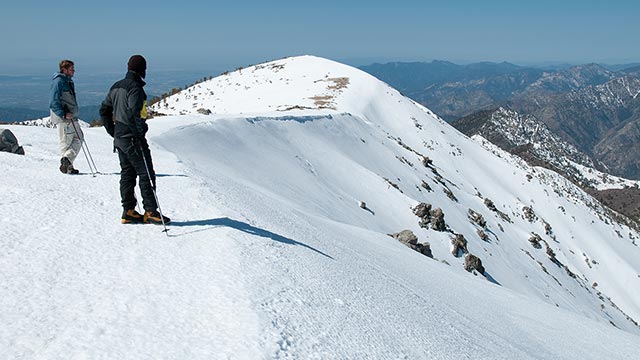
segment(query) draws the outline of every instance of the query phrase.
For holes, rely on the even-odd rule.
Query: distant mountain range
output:
[[[554,133],[601,164],[610,173],[632,179],[640,179],[640,130],[640,69],[638,65],[606,67],[596,64],[591,64],[548,70],[518,66],[510,63],[480,63],[468,65],[459,65],[442,61],[436,61],[429,63],[399,63],[377,64],[361,68],[397,88],[409,97],[428,107],[447,121],[452,121],[482,111],[491,110],[502,107],[516,111],[522,116],[533,115],[548,127]]]

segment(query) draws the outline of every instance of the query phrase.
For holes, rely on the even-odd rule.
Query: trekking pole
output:
[[[164,218],[157,196],[155,187],[151,179],[151,177],[145,154],[141,144],[138,144],[141,152],[145,167],[150,183],[155,200],[158,207],[158,212],[159,210],[161,220],[164,228],[163,232],[165,232],[167,236],[168,237],[169,237]]]
[[[82,149],[89,166],[91,172],[93,177],[95,177],[97,172],[98,174],[97,168],[86,143],[86,142],[83,135],[81,138],[78,130],[75,125],[75,121],[72,120],[71,123],[77,136],[81,141],[81,147]],[[91,161],[89,161],[89,158],[91,158]],[[93,163],[93,168],[92,166]]]
[[[90,159],[96,174],[100,174],[100,172],[98,170],[94,160],[90,151],[89,150],[88,143],[87,145],[86,139],[83,134],[82,138],[82,142]]]

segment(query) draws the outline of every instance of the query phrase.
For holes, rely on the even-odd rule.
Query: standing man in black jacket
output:
[[[161,215],[158,211],[158,206],[154,193],[156,186],[156,178],[152,162],[150,150],[145,135],[148,129],[146,122],[146,94],[143,88],[146,84],[143,80],[146,75],[146,59],[140,55],[133,55],[128,62],[128,71],[125,78],[115,83],[111,88],[100,108],[100,114],[106,130],[114,139],[114,146],[118,153],[121,169],[120,189],[122,204],[124,209],[121,219],[121,223],[152,223],[156,224],[169,223],[170,219]],[[135,209],[137,203],[134,192],[137,176],[139,181],[145,215],[138,213]]]

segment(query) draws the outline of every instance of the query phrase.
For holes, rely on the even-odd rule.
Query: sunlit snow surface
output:
[[[241,359],[372,358],[471,359],[634,359],[640,351],[640,330],[630,319],[640,319],[640,254],[636,232],[611,220],[594,200],[552,172],[529,166],[496,149],[490,152],[384,84],[356,69],[319,58],[307,56],[280,60],[234,72],[197,85],[155,105],[154,110],[172,115],[149,120],[152,154],[158,176],[158,194],[164,213],[174,219],[167,236],[155,225],[120,225],[119,166],[109,137],[101,127],[83,130],[101,175],[68,176],[58,173],[57,130],[23,126],[10,126],[28,155],[0,154],[1,221],[0,260],[0,358],[94,359],[98,358]],[[443,209],[450,233],[421,228],[411,208],[422,201]],[[453,233],[466,236],[469,252],[482,259],[487,277],[463,270],[464,259],[450,254]],[[386,235],[410,228],[421,242],[429,242],[435,259],[427,258]],[[555,253],[557,264],[528,241],[534,231]],[[488,242],[478,237],[479,226],[468,219],[469,208],[484,216]],[[524,217],[523,206],[532,207],[537,217],[531,221]],[[86,161],[81,153],[74,165],[87,174]],[[487,197],[510,222],[484,205]],[[422,164],[423,155],[434,161],[431,169]],[[543,220],[553,228],[547,236]],[[445,195],[445,187],[458,201]]]

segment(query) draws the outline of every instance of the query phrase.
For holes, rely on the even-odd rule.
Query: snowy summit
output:
[[[173,219],[167,237],[158,226],[119,224],[118,159],[112,152],[112,140],[101,127],[83,129],[100,175],[67,177],[57,171],[56,129],[9,125],[25,149],[26,157],[0,152],[0,177],[3,238],[0,242],[0,357],[15,359],[47,358],[190,359],[396,359],[635,359],[640,351],[640,234],[619,217],[555,172],[531,166],[499,149],[470,140],[432,113],[375,78],[354,68],[317,57],[305,56],[279,60],[242,69],[199,83],[153,105],[148,136],[158,177],[158,196],[163,211]],[[76,161],[78,169],[88,172],[81,156]]]

